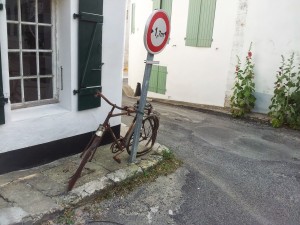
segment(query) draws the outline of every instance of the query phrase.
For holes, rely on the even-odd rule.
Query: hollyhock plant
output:
[[[252,42],[251,44],[246,58],[246,62],[243,70],[241,67],[241,62],[239,58],[240,57],[237,57],[238,61],[236,67],[236,78],[233,89],[233,94],[230,100],[231,102],[231,112],[233,116],[238,117],[242,117],[247,113],[251,112],[251,111],[254,107],[256,99],[254,95],[252,94],[255,92],[254,73],[254,65],[252,61],[252,51],[251,53]]]
[[[300,64],[298,70],[298,72],[294,64],[295,55],[293,52],[292,55],[286,60],[284,56],[281,56],[282,58],[281,66],[279,67],[279,71],[277,71],[276,80],[274,88],[274,94],[271,100],[271,104],[269,107],[270,110],[269,115],[271,119],[271,123],[273,127],[280,127],[285,124],[295,129],[300,129]]]

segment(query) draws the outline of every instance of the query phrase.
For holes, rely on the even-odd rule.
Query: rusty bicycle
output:
[[[70,179],[69,181],[67,190],[70,191],[74,186],[76,182],[80,176],[83,169],[86,164],[92,160],[97,149],[100,145],[102,141],[104,135],[108,132],[112,137],[113,141],[111,147],[111,151],[115,154],[113,158],[116,162],[121,163],[119,156],[126,148],[128,154],[130,155],[133,142],[134,133],[134,129],[136,122],[136,117],[137,113],[143,113],[142,125],[139,136],[139,143],[137,151],[137,156],[143,155],[149,152],[152,148],[155,142],[159,125],[159,118],[158,113],[154,111],[152,106],[148,101],[144,109],[144,112],[137,112],[138,106],[139,101],[131,107],[127,106],[120,107],[114,104],[107,99],[101,92],[97,92],[95,96],[101,98],[106,102],[112,107],[103,123],[99,125],[98,129],[96,131],[93,135],[88,144],[80,155],[81,161],[76,171]],[[113,117],[122,116],[122,115],[133,116],[132,122],[129,126],[129,128],[124,137],[120,136],[118,139],[110,126],[109,120]],[[114,114],[114,112],[116,109],[122,111]]]

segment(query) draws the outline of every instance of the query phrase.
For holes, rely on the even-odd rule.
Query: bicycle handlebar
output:
[[[122,107],[118,106],[115,104],[114,104],[110,101],[99,91],[96,92],[96,97],[98,97],[102,98],[110,105],[120,110],[122,110],[126,111],[130,113],[132,113],[136,112],[136,110],[131,108],[127,106]]]

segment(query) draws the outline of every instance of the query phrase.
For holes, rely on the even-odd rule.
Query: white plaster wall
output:
[[[248,4],[248,0],[238,0],[236,12],[235,28],[233,40],[232,45],[230,60],[229,68],[227,76],[226,93],[224,106],[229,107],[230,105],[230,98],[232,94],[232,88],[234,83],[235,77],[235,68],[237,61],[237,56],[239,56],[243,59],[242,55],[245,54],[244,49],[245,30],[247,25],[246,20],[247,22]]]
[[[128,61],[129,47],[129,32],[130,34],[129,27],[130,27],[129,24],[130,20],[129,22],[129,8],[131,5],[131,4],[130,0],[126,0],[126,16],[125,33],[125,39],[124,56],[124,65],[123,69],[126,73],[127,76],[128,65]],[[124,73],[123,75],[125,75]]]
[[[157,97],[175,100],[212,105],[223,106],[224,102],[226,86],[227,74],[229,66],[232,42],[234,32],[237,4],[237,0],[217,1],[215,22],[212,47],[208,48],[189,47],[185,46],[185,40],[188,12],[188,5],[189,1],[174,0],[172,10],[170,42],[163,52],[155,56],[155,60],[159,60],[161,66],[167,66],[168,70],[167,85],[167,91],[165,95],[157,94],[149,92],[148,96],[153,97]],[[136,5],[136,33],[130,35],[129,66],[129,85],[134,88],[137,82],[142,82],[142,78],[144,73],[144,66],[143,61],[146,57],[146,52],[143,45],[143,34],[146,21],[152,10],[152,0],[142,1],[132,0]]]
[[[9,97],[9,79],[8,75],[6,77],[5,75],[6,73],[7,75],[9,70],[8,67],[8,61],[7,50],[6,50],[8,47],[7,39],[6,35],[3,34],[6,32],[1,32],[0,35],[1,54],[2,68],[2,75],[3,87],[3,91],[4,95],[6,98]],[[4,8],[1,12],[0,10],[0,31],[5,31],[7,30],[6,19],[6,14]],[[10,113],[9,115],[10,109],[6,103],[5,109],[4,107],[6,117],[6,121],[9,120],[10,120]],[[0,0],[0,3],[5,4],[5,0]],[[0,135],[0,141],[2,142],[1,137]]]
[[[300,47],[300,19],[299,15],[300,5],[300,0],[291,0],[287,1],[277,0],[266,0],[262,1],[256,0],[250,0],[248,4],[247,25],[245,30],[244,51],[245,53],[250,42],[253,42],[253,49],[255,68],[256,98],[257,96],[256,106],[255,110],[261,112],[268,112],[268,107],[271,103],[270,100],[273,95],[273,88],[276,77],[276,73],[280,65],[282,54],[287,58],[294,52],[296,53],[296,65],[299,65]]]
[[[57,12],[58,48],[58,66],[63,66],[64,70],[64,90],[60,91],[60,102],[56,104],[21,109],[15,110],[11,110],[10,104],[6,104],[5,109],[6,124],[0,126],[0,153],[57,140],[92,131],[96,129],[99,123],[103,121],[109,109],[108,105],[102,100],[102,106],[96,109],[87,110],[79,112],[77,110],[77,96],[72,95],[72,90],[77,89],[77,41],[78,21],[73,19],[73,13],[78,13],[78,1],[70,0],[60,0],[56,2]],[[125,9],[126,1],[122,0],[104,0],[104,9],[103,40],[102,59],[104,63],[102,75],[102,79],[103,93],[111,100],[117,104],[121,104],[122,84],[123,53],[124,49],[124,35]],[[7,38],[5,32],[1,32],[0,37],[2,54],[3,78],[5,96],[9,98],[8,60],[7,57]],[[0,11],[0,30],[6,30],[6,19],[5,10]],[[121,124],[121,118],[115,118],[111,120],[112,127]],[[60,89],[60,70],[58,70],[58,86]]]
[[[252,42],[253,59],[255,64],[256,104],[254,111],[267,113],[273,93],[273,86],[278,68],[280,64],[282,54],[288,58],[292,52],[296,52],[296,61],[299,65],[300,57],[300,34],[299,30],[300,24],[299,10],[300,6],[299,0],[284,1],[280,0],[231,0],[217,1],[216,13],[212,47],[206,48],[186,47],[184,41],[186,30],[188,7],[188,1],[173,0],[171,38],[169,44],[163,52],[155,56],[155,60],[159,60],[161,65],[168,67],[167,90],[165,95],[156,94],[149,92],[148,96],[218,106],[229,105],[229,99],[232,93],[236,60],[237,55],[244,61],[250,44]],[[132,0],[136,5],[136,34],[130,34],[129,67],[129,84],[134,90],[137,82],[142,82],[144,71],[143,61],[146,57],[146,52],[143,45],[143,30],[147,19],[152,9],[152,1],[148,0],[144,1]]]

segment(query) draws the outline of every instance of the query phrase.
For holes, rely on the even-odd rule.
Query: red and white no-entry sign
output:
[[[168,16],[164,10],[155,10],[149,17],[145,27],[144,36],[144,44],[146,49],[149,53],[156,54],[162,51],[166,45],[169,38],[170,32],[170,22]]]

